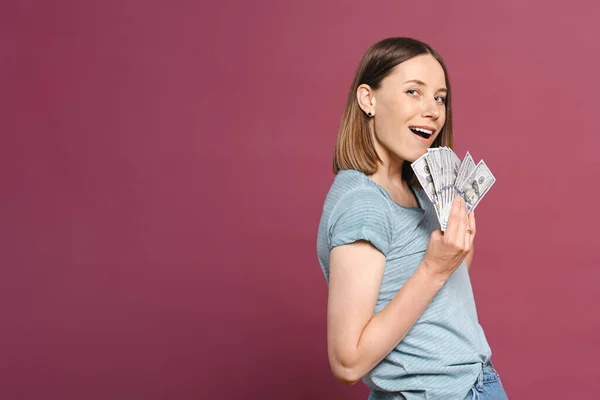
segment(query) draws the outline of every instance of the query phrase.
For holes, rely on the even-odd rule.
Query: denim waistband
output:
[[[472,395],[472,400],[475,400],[479,399],[479,392],[483,391],[483,387],[484,383],[487,383],[495,381],[498,379],[498,375],[493,366],[490,359],[484,365],[483,363],[482,368],[478,376],[477,380],[475,384],[471,389]]]

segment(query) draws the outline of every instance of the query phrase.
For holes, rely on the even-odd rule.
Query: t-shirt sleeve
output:
[[[393,223],[390,206],[382,195],[374,190],[366,188],[352,191],[342,197],[332,213],[329,222],[329,236],[330,250],[338,246],[364,240],[369,242],[386,256],[390,249],[392,241]]]

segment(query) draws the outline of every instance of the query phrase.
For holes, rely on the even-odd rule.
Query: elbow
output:
[[[337,380],[343,383],[344,385],[351,386],[359,382],[361,378],[355,371],[341,367],[332,368],[333,373]]]
[[[332,360],[330,363],[331,369],[335,377],[341,382],[346,385],[351,386],[355,384],[361,380],[363,374],[360,373],[355,366],[350,363],[344,363],[339,360]]]

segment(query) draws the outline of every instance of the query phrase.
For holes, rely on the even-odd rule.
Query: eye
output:
[[[419,94],[418,90],[414,89],[408,89],[406,93],[412,96],[415,96]]]
[[[438,103],[443,104],[447,103],[446,102],[446,98],[442,96],[436,96],[435,99]]]

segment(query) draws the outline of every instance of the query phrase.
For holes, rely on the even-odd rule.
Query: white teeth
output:
[[[412,127],[411,129],[428,134],[429,135],[433,134],[433,131],[431,130],[420,128]]]

